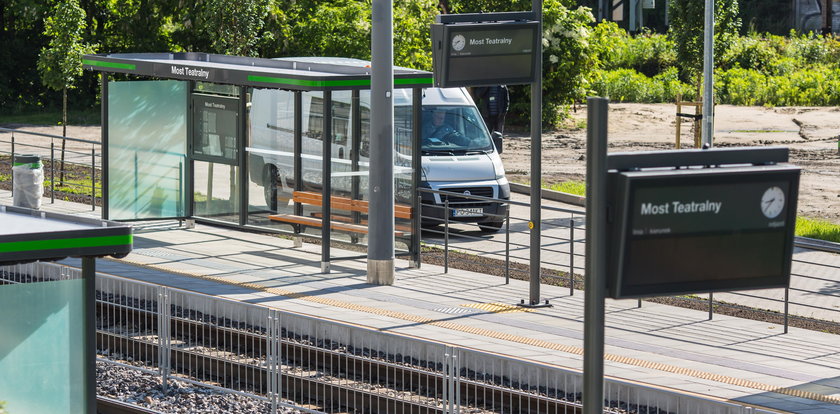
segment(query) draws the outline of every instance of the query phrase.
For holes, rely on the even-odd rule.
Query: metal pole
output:
[[[412,176],[413,180],[412,190],[412,211],[411,220],[412,232],[411,245],[413,250],[411,267],[419,268],[421,264],[421,212],[422,208],[421,201],[421,195],[417,190],[420,186],[421,181],[422,169],[421,134],[422,113],[422,98],[423,90],[420,88],[414,88],[412,92],[412,125],[415,126],[412,130],[412,166],[414,171]]]
[[[54,153],[55,145],[53,140],[51,140],[50,155],[50,185],[51,199],[51,203],[54,204],[55,200],[55,179],[54,181],[55,164]]]
[[[109,215],[108,184],[109,175],[108,138],[108,118],[109,114],[108,109],[108,76],[105,72],[101,72],[101,125],[100,148],[102,160],[101,161],[101,219],[108,219]]]
[[[537,305],[540,301],[541,240],[541,153],[542,93],[542,49],[540,45],[534,52],[535,78],[531,85],[531,176],[530,201],[531,205],[530,212],[530,276],[529,305]],[[533,0],[533,10],[535,18],[539,23],[538,32],[542,39],[542,0]]]
[[[789,287],[785,288],[784,311],[784,333],[786,334],[788,333],[789,321]]]
[[[91,203],[92,211],[95,211],[95,148],[92,144],[91,153]]]
[[[371,104],[370,129],[371,133],[369,187],[369,235],[368,244],[367,283],[390,285],[394,282],[394,198],[393,151],[394,146],[393,121],[394,116],[392,94],[394,81],[393,74],[393,0],[372,0],[371,62]]]
[[[709,294],[708,314],[708,320],[712,320],[713,318],[713,294],[711,291]]]
[[[83,372],[85,409],[88,414],[96,414],[96,326],[95,303],[96,299],[95,274],[95,257],[91,256],[82,256],[82,274],[84,290],[83,297],[84,316],[83,351],[83,364],[84,368]]]
[[[713,136],[714,114],[713,72],[714,62],[714,0],[705,0],[705,7],[704,53],[704,83],[703,106],[702,131],[702,143],[710,148],[712,147]]]
[[[505,232],[506,236],[505,245],[505,284],[509,284],[510,257],[510,206],[506,209],[505,224]]]
[[[575,226],[574,215],[570,219],[570,261],[569,270],[570,296],[574,296],[574,234],[574,230]]]
[[[448,196],[444,203],[444,245],[444,259],[445,273],[448,273],[448,263],[449,229],[449,222],[448,218],[450,213]]]
[[[587,99],[588,113],[586,208],[586,264],[584,321],[583,412],[587,414],[603,414],[604,378],[603,358],[604,354],[605,292],[607,272],[606,230],[607,214],[606,210],[607,182],[606,165],[607,139],[608,99],[591,97]]]
[[[332,124],[332,92],[328,90],[323,92],[324,103],[323,114],[324,123],[323,130],[324,132],[322,144],[322,217],[321,240],[322,253],[321,262],[321,272],[325,274],[330,273],[330,260],[331,222],[331,172]]]

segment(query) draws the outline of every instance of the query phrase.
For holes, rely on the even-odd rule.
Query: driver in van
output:
[[[448,142],[458,145],[464,145],[464,138],[452,125],[447,122],[448,114],[447,110],[440,108],[436,108],[432,113],[431,119],[427,119],[423,126],[423,136],[425,140],[429,140],[434,144],[443,144]],[[436,138],[438,141],[434,142]]]

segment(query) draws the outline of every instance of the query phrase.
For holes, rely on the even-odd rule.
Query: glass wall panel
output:
[[[83,344],[83,279],[0,285],[0,382],[0,400],[6,401],[6,411],[10,413],[81,413],[85,411],[84,398],[83,366],[85,359]]]
[[[395,225],[397,236],[395,240],[395,248],[402,249],[407,249],[410,243],[411,229],[411,219],[405,214],[399,214],[400,210],[404,212],[411,208],[416,192],[413,186],[413,120],[412,96],[414,92],[410,89],[399,89],[395,91],[394,136],[395,149],[394,154],[394,185],[395,207]]]
[[[187,130],[187,82],[170,80],[166,81],[145,81],[113,82],[108,84],[108,187],[109,219],[139,219],[173,217],[183,217],[185,203],[184,180],[186,164]]]
[[[272,89],[252,89],[248,95],[249,100],[247,117],[248,123],[247,128],[246,147],[249,178],[249,211],[248,224],[273,227],[291,231],[291,225],[287,222],[267,219],[269,214],[293,214],[294,207],[291,202],[295,184],[294,167],[294,129],[295,121],[294,102],[295,92]]]
[[[337,91],[332,93],[331,182],[331,190],[333,198],[331,205],[331,220],[355,226],[367,226],[367,211],[363,204],[354,201],[365,199],[358,184],[358,159],[355,154],[358,150],[358,132],[356,123],[358,116],[354,110],[354,94],[350,91]],[[363,242],[366,233],[360,232],[335,231],[332,236],[337,239],[358,243]]]
[[[193,177],[194,187],[194,216],[209,218],[239,224],[239,201],[240,194],[238,184],[238,178],[239,168],[232,165],[195,160],[194,165],[194,173]]]
[[[323,189],[322,164],[323,159],[324,119],[324,92],[303,92],[301,113],[302,119],[302,137],[301,160],[302,167],[301,178],[301,189],[306,192],[321,194]],[[322,214],[321,204],[299,203],[300,215],[307,217],[321,218]],[[321,227],[305,227],[301,228],[304,232],[321,236]]]

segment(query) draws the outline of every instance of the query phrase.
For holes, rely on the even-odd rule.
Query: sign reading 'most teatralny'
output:
[[[631,171],[614,174],[613,183],[612,269],[618,279],[610,286],[613,297],[634,297],[768,287],[786,285],[789,277],[789,259],[792,248],[799,172],[798,168],[784,165],[719,168]]]
[[[534,21],[510,21],[506,22],[486,22],[432,25],[433,57],[436,86],[445,87],[511,84],[521,84],[533,82],[535,74],[535,51],[538,46],[538,24]]]

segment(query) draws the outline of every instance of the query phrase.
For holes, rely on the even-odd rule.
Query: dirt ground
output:
[[[838,145],[840,138],[840,107],[785,107],[773,108],[718,105],[715,113],[713,145],[717,147],[756,146],[784,146],[790,148],[790,162],[802,168],[798,207],[800,216],[824,219],[840,225],[840,157]],[[664,150],[675,148],[676,108],[675,104],[611,104],[608,116],[609,152]],[[577,109],[567,127],[556,131],[544,132],[542,136],[542,176],[545,184],[571,179],[584,180],[586,167],[586,108]],[[511,131],[506,136],[505,147],[502,157],[509,179],[516,182],[528,182],[530,178],[530,134]],[[693,133],[690,124],[684,121],[682,125],[681,148],[693,148]],[[693,113],[693,108],[684,108],[682,112]]]
[[[837,150],[840,137],[840,107],[785,107],[773,108],[720,105],[716,107],[714,146],[760,146],[777,145],[790,147],[791,162],[803,168],[798,205],[799,214],[806,217],[824,219],[840,225],[840,155]],[[674,104],[611,104],[608,127],[610,152],[675,149],[676,109]],[[570,179],[583,180],[585,172],[586,107],[579,107],[572,115],[567,128],[542,133],[542,174],[544,183],[552,183]],[[530,178],[530,134],[509,127],[502,156],[508,176],[514,182],[528,182]],[[68,126],[68,136],[96,141],[100,140],[100,128],[96,126]],[[57,135],[61,135],[61,128],[56,126],[0,125],[4,127]],[[689,122],[683,122],[681,138],[682,148],[690,148],[693,144],[693,133]],[[69,143],[67,148],[78,148],[83,154],[90,152],[90,144]],[[0,140],[8,141],[8,135],[0,133]],[[684,108],[683,112],[693,113],[693,108]],[[45,140],[44,145],[49,148],[49,140]]]

